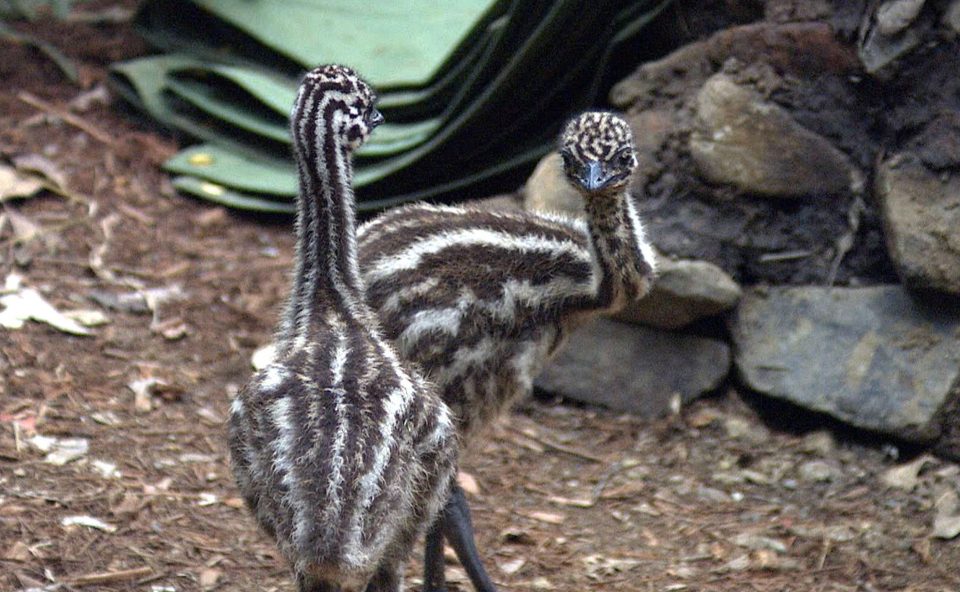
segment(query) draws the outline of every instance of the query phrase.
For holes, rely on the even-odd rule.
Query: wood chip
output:
[[[559,505],[582,508],[590,508],[596,504],[595,500],[583,498],[569,498],[550,495],[547,499],[551,502]]]
[[[83,575],[68,579],[69,584],[73,586],[83,586],[101,584],[109,584],[137,580],[152,575],[153,569],[147,566],[142,567],[108,572],[100,572]]]
[[[244,502],[242,498],[233,497],[222,500],[222,504],[232,508],[239,509],[243,509],[246,507]]]
[[[565,520],[565,516],[561,514],[538,511],[526,513],[521,514],[534,520],[556,525],[562,524]]]

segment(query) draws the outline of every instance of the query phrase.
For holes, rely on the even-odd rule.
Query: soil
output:
[[[109,61],[138,55],[147,50],[127,25],[16,24],[50,41],[80,65],[82,89],[70,84],[39,52],[0,41],[0,152],[4,158],[42,154],[65,175],[69,198],[45,191],[30,199],[3,202],[0,214],[36,225],[40,234],[19,242],[10,223],[0,225],[0,278],[16,273],[59,309],[94,308],[110,318],[89,337],[71,336],[34,321],[17,330],[0,329],[0,589],[193,591],[198,590],[294,590],[286,570],[271,542],[258,531],[240,501],[227,465],[223,425],[231,395],[249,377],[251,352],[269,339],[291,265],[291,221],[241,215],[174,194],[158,165],[177,148],[177,142],[111,103],[71,108],[73,99],[103,83]],[[888,591],[944,591],[960,589],[960,542],[931,537],[933,518],[960,485],[957,466],[923,455],[917,481],[901,480],[903,489],[884,485],[899,450],[820,428],[815,419],[798,427],[794,409],[763,417],[734,393],[695,403],[675,416],[649,421],[539,398],[508,415],[463,462],[479,543],[493,577],[504,590]],[[29,442],[36,435],[87,439],[90,450],[66,465],[53,465]],[[119,294],[178,287],[181,295],[147,308],[122,305]],[[452,589],[469,590],[458,567],[448,566]],[[63,523],[76,515],[103,520],[101,528]],[[157,381],[148,397],[136,397],[132,385],[151,379]],[[407,568],[410,589],[421,587],[414,558]],[[115,474],[96,461],[116,464]]]

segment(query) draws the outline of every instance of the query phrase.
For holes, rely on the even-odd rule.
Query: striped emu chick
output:
[[[291,116],[292,137],[299,174],[296,262],[290,299],[277,335],[277,356],[272,363],[257,373],[233,401],[229,423],[231,462],[242,495],[261,527],[273,538],[290,563],[301,592],[399,590],[399,564],[407,558],[416,537],[444,505],[455,469],[458,442],[450,411],[424,379],[399,360],[365,301],[357,263],[351,155],[382,120],[371,88],[347,67],[323,66],[307,74],[300,87]]]
[[[626,186],[637,162],[631,130],[623,119],[608,112],[588,112],[568,122],[559,144],[567,179],[583,194],[586,221],[528,212],[497,212],[461,207],[414,205],[389,211],[358,229],[360,264],[370,306],[378,311],[387,336],[394,341],[402,358],[416,362],[439,387],[442,399],[453,409],[460,433],[469,441],[516,399],[531,393],[534,379],[574,327],[601,312],[614,311],[646,294],[655,276],[655,258]],[[444,510],[469,522],[462,493],[455,488],[451,503],[461,507]],[[466,536],[449,525],[442,527],[448,539]],[[493,589],[491,584],[473,579],[479,589]],[[432,575],[431,557],[427,557],[428,586]]]

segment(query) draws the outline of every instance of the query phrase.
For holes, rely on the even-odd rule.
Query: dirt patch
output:
[[[5,158],[41,153],[63,171],[75,200],[46,193],[2,206],[39,226],[41,236],[25,245],[16,245],[9,225],[0,230],[0,279],[15,272],[59,309],[98,308],[111,319],[91,337],[74,337],[32,321],[17,331],[0,330],[0,589],[47,587],[52,590],[293,590],[284,565],[243,508],[227,467],[223,425],[232,392],[249,377],[251,351],[268,339],[286,287],[292,244],[289,220],[242,216],[173,194],[157,165],[176,148],[175,142],[107,104],[74,113],[113,141],[102,142],[68,122],[23,102],[22,91],[63,110],[84,90],[71,86],[33,50],[0,44],[0,152]],[[884,490],[877,477],[892,465],[884,451],[854,442],[837,443],[829,436],[772,432],[734,396],[695,404],[680,417],[649,421],[549,402],[531,402],[504,420],[478,449],[467,454],[463,467],[479,484],[471,498],[481,547],[495,580],[506,590],[572,590],[825,591],[882,590],[943,591],[959,588],[960,543],[930,538],[935,499],[945,488],[958,488],[956,467],[935,460],[927,465],[913,491]],[[27,27],[61,47],[86,73],[86,90],[101,83],[109,60],[136,55],[144,47],[126,26],[49,26],[45,23]],[[30,443],[35,435],[87,440],[88,450],[62,467],[45,461],[46,453]],[[182,295],[150,307],[118,305],[125,294],[178,288]],[[412,559],[408,572],[412,589],[418,589],[419,570]],[[452,589],[469,589],[451,565]],[[78,515],[101,521],[69,525]],[[154,386],[138,399],[134,391],[151,382]]]

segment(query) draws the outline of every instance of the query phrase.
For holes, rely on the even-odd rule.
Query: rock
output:
[[[723,423],[723,427],[728,438],[735,440],[740,440],[755,445],[765,444],[770,438],[770,433],[768,429],[757,421],[751,421],[739,416],[729,416],[724,419]]]
[[[804,452],[826,457],[833,453],[836,449],[836,441],[833,435],[827,431],[815,431],[804,436],[800,443],[800,450]]]
[[[698,94],[696,105],[698,124],[690,138],[690,153],[701,176],[709,182],[732,185],[741,191],[772,197],[788,198],[820,193],[835,194],[851,191],[857,193],[862,189],[863,176],[851,163],[849,159],[826,139],[801,126],[781,107],[763,100],[759,94],[738,85],[726,74],[717,74],[708,79]]]
[[[943,17],[943,22],[952,29],[955,33],[960,34],[960,0],[954,0],[946,10]]]
[[[530,211],[551,212],[557,212],[577,216],[584,216],[583,199],[575,188],[569,184],[563,172],[561,159],[559,153],[552,153],[542,158],[524,187],[524,208]]]
[[[783,108],[800,127],[833,144],[861,172],[873,167],[877,149],[876,116],[886,117],[887,109],[873,107],[875,96],[858,85],[862,71],[854,49],[828,22],[775,24],[765,22],[727,28],[701,41],[687,44],[662,59],[645,63],[615,86],[610,95],[611,102],[627,112],[637,140],[642,162],[630,186],[649,236],[660,252],[677,258],[710,261],[742,283],[802,284],[892,283],[898,279],[885,251],[879,213],[872,207],[862,214],[856,242],[836,266],[837,241],[849,230],[848,214],[858,196],[848,194],[813,194],[797,200],[759,199],[752,195],[736,194],[726,185],[705,185],[689,152],[690,138],[697,126],[696,99],[708,79],[720,71],[731,80],[751,87]],[[835,3],[790,1],[790,18],[801,18],[814,3],[833,10]],[[910,96],[910,86],[893,97]],[[639,146],[648,136],[652,150]],[[944,81],[949,82],[952,78],[944,65]]]
[[[952,539],[960,535],[960,498],[955,490],[949,489],[937,496],[937,500],[935,504],[935,514],[932,532],[932,536],[943,539]]]
[[[920,44],[929,26],[922,26],[926,23],[915,23],[926,0],[889,0],[878,7],[875,12],[873,22],[869,24],[862,35],[858,48],[858,56],[867,73],[879,74],[894,61],[910,52]]]
[[[876,13],[876,25],[879,33],[886,36],[897,35],[907,28],[917,18],[926,0],[890,0],[880,5]]]
[[[737,353],[734,359],[741,378],[750,389],[820,412],[824,412],[858,427],[921,442],[936,439],[942,428],[937,413],[950,399],[952,389],[960,388],[960,312],[941,305],[935,309],[916,304],[899,285],[865,288],[781,288],[748,292],[742,299],[731,330]]]
[[[842,473],[840,469],[825,461],[821,460],[813,460],[801,464],[797,469],[799,478],[804,481],[811,482],[827,482],[834,481],[842,477]]]
[[[664,416],[670,412],[670,400],[677,393],[684,403],[717,388],[729,371],[730,353],[727,345],[716,340],[669,333],[601,319],[576,331],[562,350],[536,381],[537,387],[551,393],[584,402],[635,413],[645,417]]]
[[[878,168],[875,191],[879,201],[886,230],[888,250],[902,280],[908,287],[919,290],[932,290],[960,296],[960,175],[949,175],[945,178],[933,173],[911,153],[901,153],[883,162]]]
[[[631,304],[613,317],[619,320],[665,329],[680,328],[700,319],[716,315],[733,308],[740,299],[742,292],[738,284],[720,268],[707,262],[691,260],[672,260],[668,258],[659,258],[658,278],[649,294],[641,300]]]
[[[923,454],[910,462],[890,468],[880,475],[880,482],[888,487],[905,491],[910,492],[916,488],[920,481],[919,476],[925,465],[935,461],[930,455]]]

